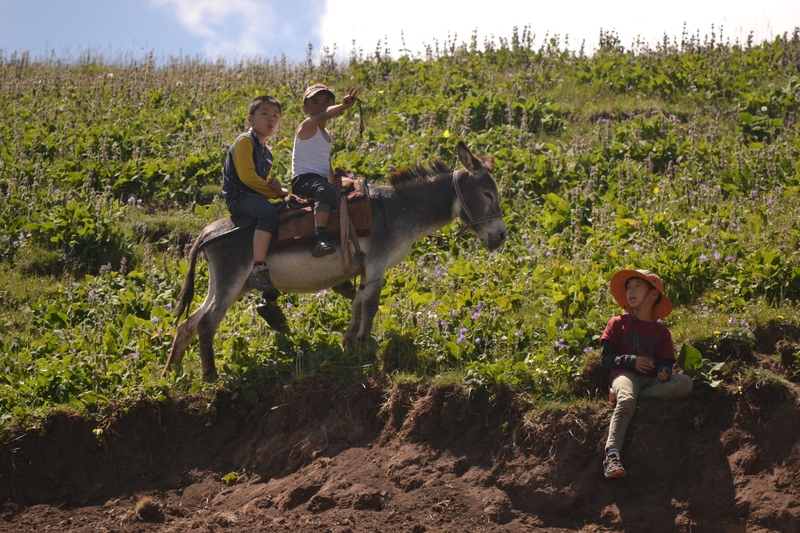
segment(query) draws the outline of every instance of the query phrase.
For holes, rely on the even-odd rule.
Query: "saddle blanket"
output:
[[[314,242],[314,231],[313,202],[308,202],[291,194],[285,201],[277,205],[279,213],[279,224],[277,232],[272,237],[270,249],[279,250],[294,244],[310,244]],[[361,237],[370,236],[372,219],[370,198],[365,180],[350,180],[339,192],[346,195],[348,208],[348,214],[354,226],[357,236]],[[340,238],[340,220],[338,204],[331,211],[327,227],[329,239],[337,243]],[[240,215],[231,215],[231,220],[236,228],[232,231],[240,230],[255,224],[255,219]]]

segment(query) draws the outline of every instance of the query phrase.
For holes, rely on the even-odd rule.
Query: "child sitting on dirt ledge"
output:
[[[692,391],[692,378],[683,374],[671,374],[675,360],[675,353],[670,331],[657,321],[671,313],[673,306],[665,294],[661,279],[655,274],[646,270],[620,270],[613,275],[610,282],[610,290],[616,301],[627,312],[611,319],[605,328],[601,338],[601,367],[610,370],[611,400],[617,402],[610,422],[603,467],[605,478],[625,477],[626,473],[621,463],[620,452],[628,425],[635,411],[637,397],[665,399],[678,399],[687,396]]]

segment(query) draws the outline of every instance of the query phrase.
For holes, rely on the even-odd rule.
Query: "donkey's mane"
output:
[[[414,181],[428,179],[445,172],[452,172],[453,169],[448,166],[440,158],[436,158],[426,165],[419,164],[412,167],[400,169],[391,173],[388,177],[390,184],[394,186]]]

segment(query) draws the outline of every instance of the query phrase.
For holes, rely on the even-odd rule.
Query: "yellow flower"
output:
[[[777,315],[777,318],[782,320],[786,318],[785,317],[781,315]]]
[[[655,194],[658,194],[660,190],[659,187],[655,187],[653,190],[654,195]]]
[[[449,131],[450,130],[445,130],[443,134],[444,139],[445,138],[449,138],[451,135]]]
[[[379,95],[380,94],[383,94],[384,92],[384,90],[378,90]]]
[[[716,335],[722,334],[721,333],[721,331],[717,330],[715,330],[712,332]]]

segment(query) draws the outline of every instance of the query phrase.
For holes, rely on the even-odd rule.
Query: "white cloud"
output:
[[[265,44],[276,37],[280,28],[286,26],[279,23],[272,7],[267,2],[256,0],[151,0],[152,4],[170,11],[175,16],[179,23],[191,32],[205,40],[204,53],[209,57],[228,56],[226,57],[264,55]]]
[[[394,57],[405,47],[410,50],[410,55],[424,55],[425,45],[444,45],[448,37],[457,44],[470,42],[473,32],[477,31],[479,48],[487,39],[498,44],[498,37],[509,39],[516,25],[520,34],[526,26],[535,34],[534,45],[539,47],[547,36],[559,35],[562,48],[568,35],[570,49],[576,50],[584,40],[587,53],[595,49],[601,29],[616,31],[623,46],[629,47],[638,36],[651,45],[661,41],[664,35],[680,40],[684,25],[689,35],[699,34],[701,39],[710,34],[713,24],[719,41],[719,27],[723,25],[723,39],[744,41],[752,30],[756,43],[791,30],[800,23],[800,3],[796,0],[703,0],[673,0],[666,4],[644,3],[638,0],[568,0],[564,2],[537,0],[462,0],[458,2],[445,2],[434,0],[406,0],[402,2],[381,2],[379,8],[373,0],[326,0],[326,12],[321,21],[321,45],[333,48],[335,43],[346,57],[352,49],[352,41],[367,54],[373,53],[379,40],[383,48],[388,46]]]

